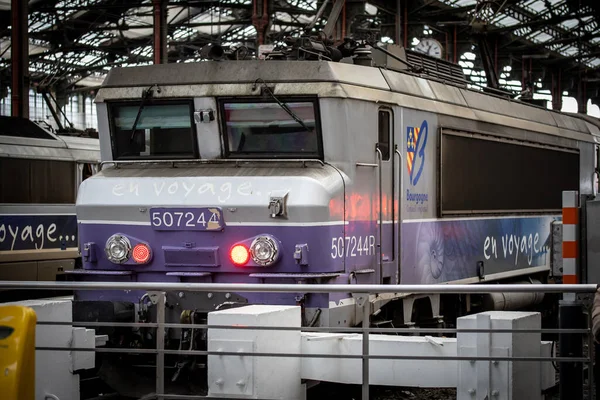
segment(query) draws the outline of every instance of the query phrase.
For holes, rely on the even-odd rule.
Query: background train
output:
[[[360,44],[349,52],[347,44],[335,50],[303,39],[264,60],[219,61],[111,69],[96,98],[103,169],[80,185],[76,208],[83,268],[68,274],[73,280],[134,282],[337,283],[419,284],[560,281],[561,272],[553,263],[564,189],[592,195],[596,186],[598,125],[591,120],[548,110],[503,96],[468,89],[459,66],[391,46],[386,52]],[[168,321],[200,322],[210,310],[250,303],[301,304],[305,325],[354,326],[362,321],[351,294],[254,294],[244,292],[227,294],[168,295]],[[522,294],[499,296],[415,296],[392,293],[371,297],[374,321],[388,321],[396,325],[410,325],[419,319],[453,320],[456,316],[483,308],[531,307],[543,301],[541,296]],[[152,320],[156,311],[144,292],[76,292],[74,320],[113,321]],[[114,345],[152,347],[153,331],[108,329]],[[202,348],[202,330],[169,330],[169,347]],[[127,382],[140,361],[118,359],[109,367],[113,381]],[[173,380],[191,364],[181,361]],[[318,61],[307,58],[322,50]]]
[[[26,119],[0,116],[0,280],[55,280],[66,271],[73,270],[80,261],[75,206],[77,191],[81,182],[96,172],[100,159],[98,138],[57,135]]]

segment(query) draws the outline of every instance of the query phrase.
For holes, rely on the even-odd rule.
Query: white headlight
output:
[[[131,244],[128,238],[121,235],[115,234],[108,239],[105,246],[105,252],[109,260],[114,263],[121,263],[128,260],[130,256],[131,248]]]
[[[254,262],[262,266],[268,266],[274,263],[278,256],[279,250],[277,243],[271,238],[267,236],[259,236],[251,243],[250,250],[251,256]]]

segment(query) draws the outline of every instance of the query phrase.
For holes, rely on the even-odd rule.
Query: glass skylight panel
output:
[[[533,11],[539,13],[543,11],[547,10],[547,8],[544,2],[540,0],[535,0],[532,2],[525,2],[524,5],[527,9],[528,8]]]
[[[215,22],[221,21],[224,22],[235,20],[234,16],[228,15],[223,15],[214,9],[218,7],[212,7],[204,13],[201,13],[191,18],[190,21],[192,23]]]
[[[529,27],[523,27],[513,31],[514,34],[518,36],[525,36],[529,34],[534,31]]]
[[[275,19],[281,22],[286,22],[290,23],[294,21],[292,17],[289,13],[285,12],[284,12],[279,11],[275,12]]]
[[[579,23],[578,19],[573,18],[568,20],[567,20],[560,23],[558,24],[564,28],[568,29],[572,29],[579,25]]]
[[[540,33],[541,32],[533,32],[532,34],[528,36],[528,39],[536,43],[540,43],[541,41],[538,37]]]
[[[50,28],[53,25],[45,21],[33,21],[35,22],[29,24],[29,31],[32,32],[36,32]]]
[[[567,46],[561,50],[561,53],[565,55],[572,56],[578,53],[578,49],[576,47],[572,46],[568,45],[570,46]]]
[[[81,12],[81,10],[85,10],[85,8],[92,5],[98,4],[103,0],[66,0],[60,1],[55,5],[56,12],[66,18],[76,13]]]
[[[492,22],[497,25],[502,26],[511,26],[515,25],[519,23],[519,21],[512,17],[501,13],[499,13],[498,16],[493,19]]]
[[[80,43],[92,46],[99,46],[102,41],[106,40],[106,34],[105,32],[101,33],[97,32],[90,32],[86,34],[85,34],[78,39],[77,42]]]
[[[131,51],[131,53],[135,55],[151,57],[153,54],[153,50],[152,46],[141,46],[143,47],[139,47]]]
[[[478,2],[475,0],[459,0],[454,3],[457,7],[462,7],[467,6],[474,5]]]
[[[251,4],[252,2],[252,0],[222,0],[221,3],[221,4],[226,5],[245,4]],[[300,3],[305,3],[305,1],[301,1]],[[295,2],[297,3],[299,2],[297,1]],[[295,3],[294,2],[290,2],[293,3]]]
[[[535,37],[541,42],[547,42],[553,39],[554,38],[550,35],[544,32],[539,32],[539,34]]]
[[[256,31],[254,26],[245,26],[242,28],[240,28],[230,33],[226,34],[223,36],[223,40],[228,41],[238,41],[246,38],[251,35],[255,35]]]
[[[101,57],[97,55],[88,54],[84,56],[80,61],[83,65],[89,65],[98,61],[102,58]]]
[[[191,37],[197,33],[194,29],[189,28],[185,26],[181,26],[177,28],[176,28],[172,35],[173,39],[181,40],[182,39]]]
[[[308,10],[316,10],[317,6],[317,0],[287,0],[286,3],[293,7],[302,8]],[[239,4],[251,4],[252,2],[251,0],[237,1],[233,0],[232,3]]]

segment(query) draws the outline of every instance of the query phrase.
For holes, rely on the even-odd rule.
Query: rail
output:
[[[328,359],[333,358],[362,360],[362,400],[369,400],[369,361],[374,360],[443,360],[466,361],[550,362],[568,366],[579,363],[588,367],[588,399],[592,399],[594,361],[592,353],[594,345],[589,317],[587,328],[561,329],[546,328],[540,329],[497,329],[487,328],[389,328],[371,327],[371,303],[368,296],[387,293],[406,294],[480,294],[510,292],[515,293],[565,293],[594,294],[599,286],[594,284],[563,284],[559,285],[543,284],[498,284],[464,285],[445,284],[425,285],[358,285],[276,284],[188,283],[116,282],[88,282],[0,281],[0,289],[75,290],[147,291],[152,297],[152,304],[157,307],[156,322],[127,322],[37,321],[38,325],[61,325],[84,326],[88,328],[100,327],[127,328],[157,328],[156,348],[123,348],[103,347],[85,348],[37,346],[36,351],[53,351],[60,350],[80,352],[149,354],[156,356],[155,391],[143,399],[197,399],[220,398],[200,395],[178,395],[165,393],[165,355],[221,356],[237,356]],[[359,310],[362,310],[362,327],[271,326],[235,324],[225,325],[202,323],[171,323],[166,321],[165,310],[167,303],[167,292],[249,293],[352,293]],[[512,333],[576,334],[587,335],[588,357],[580,356],[504,356],[480,355],[456,356],[393,354],[378,355],[370,354],[369,343],[369,334],[379,333],[396,334],[407,334]],[[343,354],[241,351],[182,350],[165,349],[165,332],[167,328],[239,330],[245,330],[358,333],[362,334],[362,354]]]

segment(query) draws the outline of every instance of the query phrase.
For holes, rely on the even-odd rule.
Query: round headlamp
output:
[[[279,247],[275,240],[270,237],[266,236],[259,236],[255,238],[250,247],[250,253],[253,260],[256,264],[263,266],[268,266],[272,264],[277,260],[279,253]]]
[[[128,238],[119,234],[115,234],[110,237],[107,241],[105,247],[105,252],[108,258],[111,262],[119,264],[125,262],[130,258],[131,250],[131,244]]]

